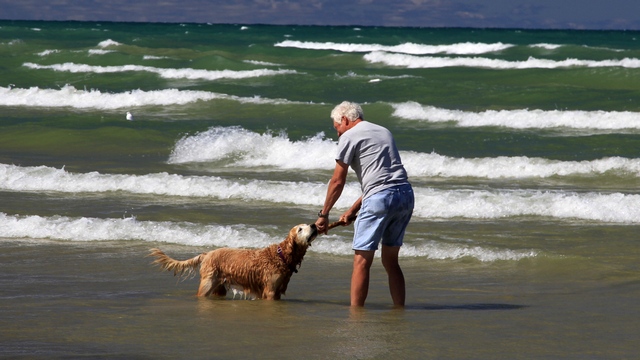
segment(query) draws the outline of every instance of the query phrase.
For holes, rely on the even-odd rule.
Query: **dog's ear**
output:
[[[287,239],[286,237],[285,241],[290,242],[295,242],[296,238],[297,239],[299,225],[292,227],[288,234]]]
[[[297,238],[297,231],[295,228],[288,237],[287,240],[289,243],[294,244],[296,242]]]
[[[298,230],[298,226],[294,226],[290,231],[286,238],[284,239],[282,243],[283,251],[285,251],[290,254],[293,250],[295,246],[297,237]]]
[[[295,234],[294,230],[292,229],[287,235],[285,239],[284,240],[285,242],[289,242],[293,241]]]

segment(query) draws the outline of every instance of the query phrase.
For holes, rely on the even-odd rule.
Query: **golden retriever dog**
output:
[[[285,293],[292,274],[297,271],[309,246],[318,234],[315,224],[301,224],[292,228],[286,238],[280,244],[274,244],[262,249],[249,249],[221,248],[200,254],[188,260],[180,261],[171,258],[158,249],[151,249],[151,255],[157,259],[152,263],[160,265],[162,269],[174,272],[174,276],[192,273],[200,265],[200,283],[197,295],[202,298],[211,295],[224,297],[229,289],[233,289],[234,295],[240,289],[246,296],[270,300],[279,300]]]

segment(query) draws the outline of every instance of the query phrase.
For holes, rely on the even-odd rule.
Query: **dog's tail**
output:
[[[159,249],[155,248],[150,250],[152,252],[148,255],[157,258],[153,263],[159,265],[163,269],[169,271],[173,271],[174,276],[181,276],[186,275],[188,276],[195,275],[195,270],[203,260],[206,253],[203,253],[194,257],[190,259],[181,261],[173,259]]]

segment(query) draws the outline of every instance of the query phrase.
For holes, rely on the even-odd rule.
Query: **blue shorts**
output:
[[[410,184],[405,184],[394,187],[375,193],[364,199],[359,213],[354,225],[354,229],[353,250],[358,250],[373,251],[377,250],[380,242],[386,246],[402,246],[405,230],[411,218],[414,206],[414,196],[412,188]]]

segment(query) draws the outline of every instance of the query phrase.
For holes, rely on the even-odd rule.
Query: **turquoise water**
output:
[[[640,142],[640,31],[555,31],[67,22],[4,22],[0,22],[0,231],[2,300],[0,354],[7,356],[197,357],[253,357],[378,358],[394,355],[404,358],[630,358],[637,354],[639,284],[640,160],[636,153]],[[385,125],[393,132],[416,193],[416,208],[401,254],[408,286],[407,311],[392,311],[382,268],[376,263],[366,310],[352,314],[348,306],[351,228],[342,228],[316,240],[282,302],[195,300],[196,279],[179,282],[149,265],[148,248],[159,247],[178,259],[217,247],[262,247],[281,240],[294,224],[315,221],[332,171],[337,137],[329,119],[331,108],[344,99],[362,103],[367,120]],[[336,217],[361,194],[353,175],[332,216]]]

